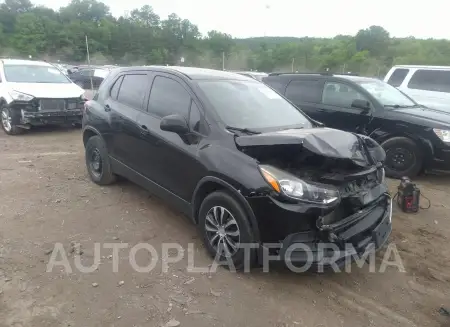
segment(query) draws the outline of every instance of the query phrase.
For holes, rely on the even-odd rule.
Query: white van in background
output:
[[[435,109],[450,112],[450,66],[428,66],[406,65],[401,65],[392,67],[383,80],[391,85],[396,87],[408,95],[420,104]]]

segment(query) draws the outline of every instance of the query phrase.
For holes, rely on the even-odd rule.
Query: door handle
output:
[[[146,125],[142,125],[140,126],[141,130],[141,135],[145,136],[149,134],[150,133],[148,127]]]
[[[111,108],[107,103],[104,107],[105,112],[110,112],[111,110]]]

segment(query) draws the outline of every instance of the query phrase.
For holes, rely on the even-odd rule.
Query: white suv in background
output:
[[[0,109],[1,125],[6,134],[11,135],[19,134],[34,125],[74,123],[81,123],[84,100],[83,96],[84,90],[75,84],[56,67],[46,62],[24,60],[2,59],[0,63]]]
[[[450,66],[424,66],[402,65],[400,66],[394,66],[385,77],[384,81],[396,87],[408,95],[420,104],[433,109],[437,109],[443,111],[450,112]]]

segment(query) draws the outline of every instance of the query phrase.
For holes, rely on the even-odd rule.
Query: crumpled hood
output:
[[[73,83],[14,83],[10,82],[8,85],[10,90],[14,90],[20,92],[33,96],[37,98],[76,98],[81,96],[85,91],[77,85]]]
[[[366,136],[328,128],[310,128],[308,129],[291,129],[252,135],[248,135],[236,137],[235,141],[238,147],[245,148],[284,145],[298,145],[316,154],[327,157],[338,159],[349,159],[359,166],[365,167],[373,165],[379,162],[383,162],[385,158],[385,153],[381,146],[372,139]]]

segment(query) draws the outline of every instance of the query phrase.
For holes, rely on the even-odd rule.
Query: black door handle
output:
[[[108,104],[104,106],[105,113],[106,112],[110,112],[111,110],[111,108]]]

